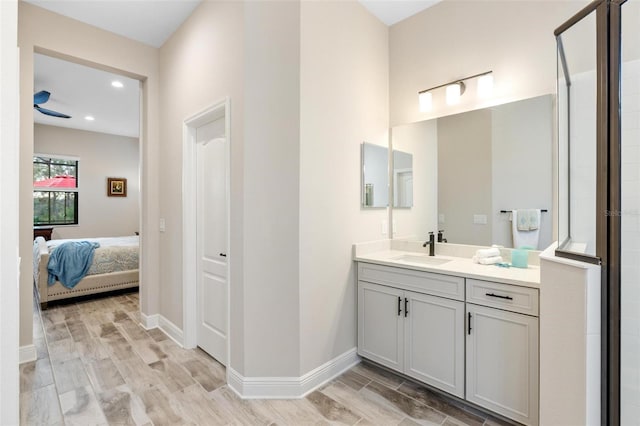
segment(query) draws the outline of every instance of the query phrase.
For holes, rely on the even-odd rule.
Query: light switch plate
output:
[[[487,223],[487,216],[482,214],[474,214],[473,219],[473,223],[476,224],[486,225]]]
[[[166,228],[165,218],[161,218],[159,221],[159,228],[160,232],[165,232]]]
[[[382,220],[381,223],[381,234],[383,235],[387,235],[388,228],[388,224],[387,220]]]

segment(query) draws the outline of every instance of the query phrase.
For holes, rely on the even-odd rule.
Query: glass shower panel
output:
[[[621,38],[622,55],[621,66],[621,201],[621,363],[621,394],[621,425],[640,425],[640,37],[637,32],[640,27],[640,1],[628,1],[622,5],[621,22],[622,33]]]
[[[583,256],[595,256],[596,242],[596,115],[596,15],[594,11],[559,35],[557,39],[558,139],[558,179],[559,185],[558,202],[558,231],[559,251],[573,253]]]

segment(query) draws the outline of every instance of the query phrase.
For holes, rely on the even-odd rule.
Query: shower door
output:
[[[555,31],[558,49],[558,157],[559,161],[558,186],[558,227],[559,245],[555,255],[601,265],[601,423],[609,425],[640,425],[640,37],[639,0],[595,0]]]

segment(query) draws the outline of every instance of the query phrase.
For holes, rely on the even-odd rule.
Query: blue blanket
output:
[[[60,281],[63,286],[70,289],[74,287],[87,273],[92,263],[95,249],[99,247],[99,243],[86,241],[75,241],[73,242],[66,242],[58,246],[51,252],[47,266],[48,272],[48,284],[53,285],[56,281]]]

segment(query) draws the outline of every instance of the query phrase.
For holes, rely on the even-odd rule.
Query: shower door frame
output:
[[[621,7],[627,0],[595,0],[555,30],[554,34],[558,42],[558,50],[564,55],[560,36],[567,30],[595,11],[596,15],[596,120],[596,153],[597,157],[596,186],[596,257],[563,250],[564,241],[555,252],[557,256],[601,265],[601,424],[606,425],[620,425],[620,355],[621,235],[621,166],[620,103],[621,39]],[[572,235],[569,228],[568,239]]]

